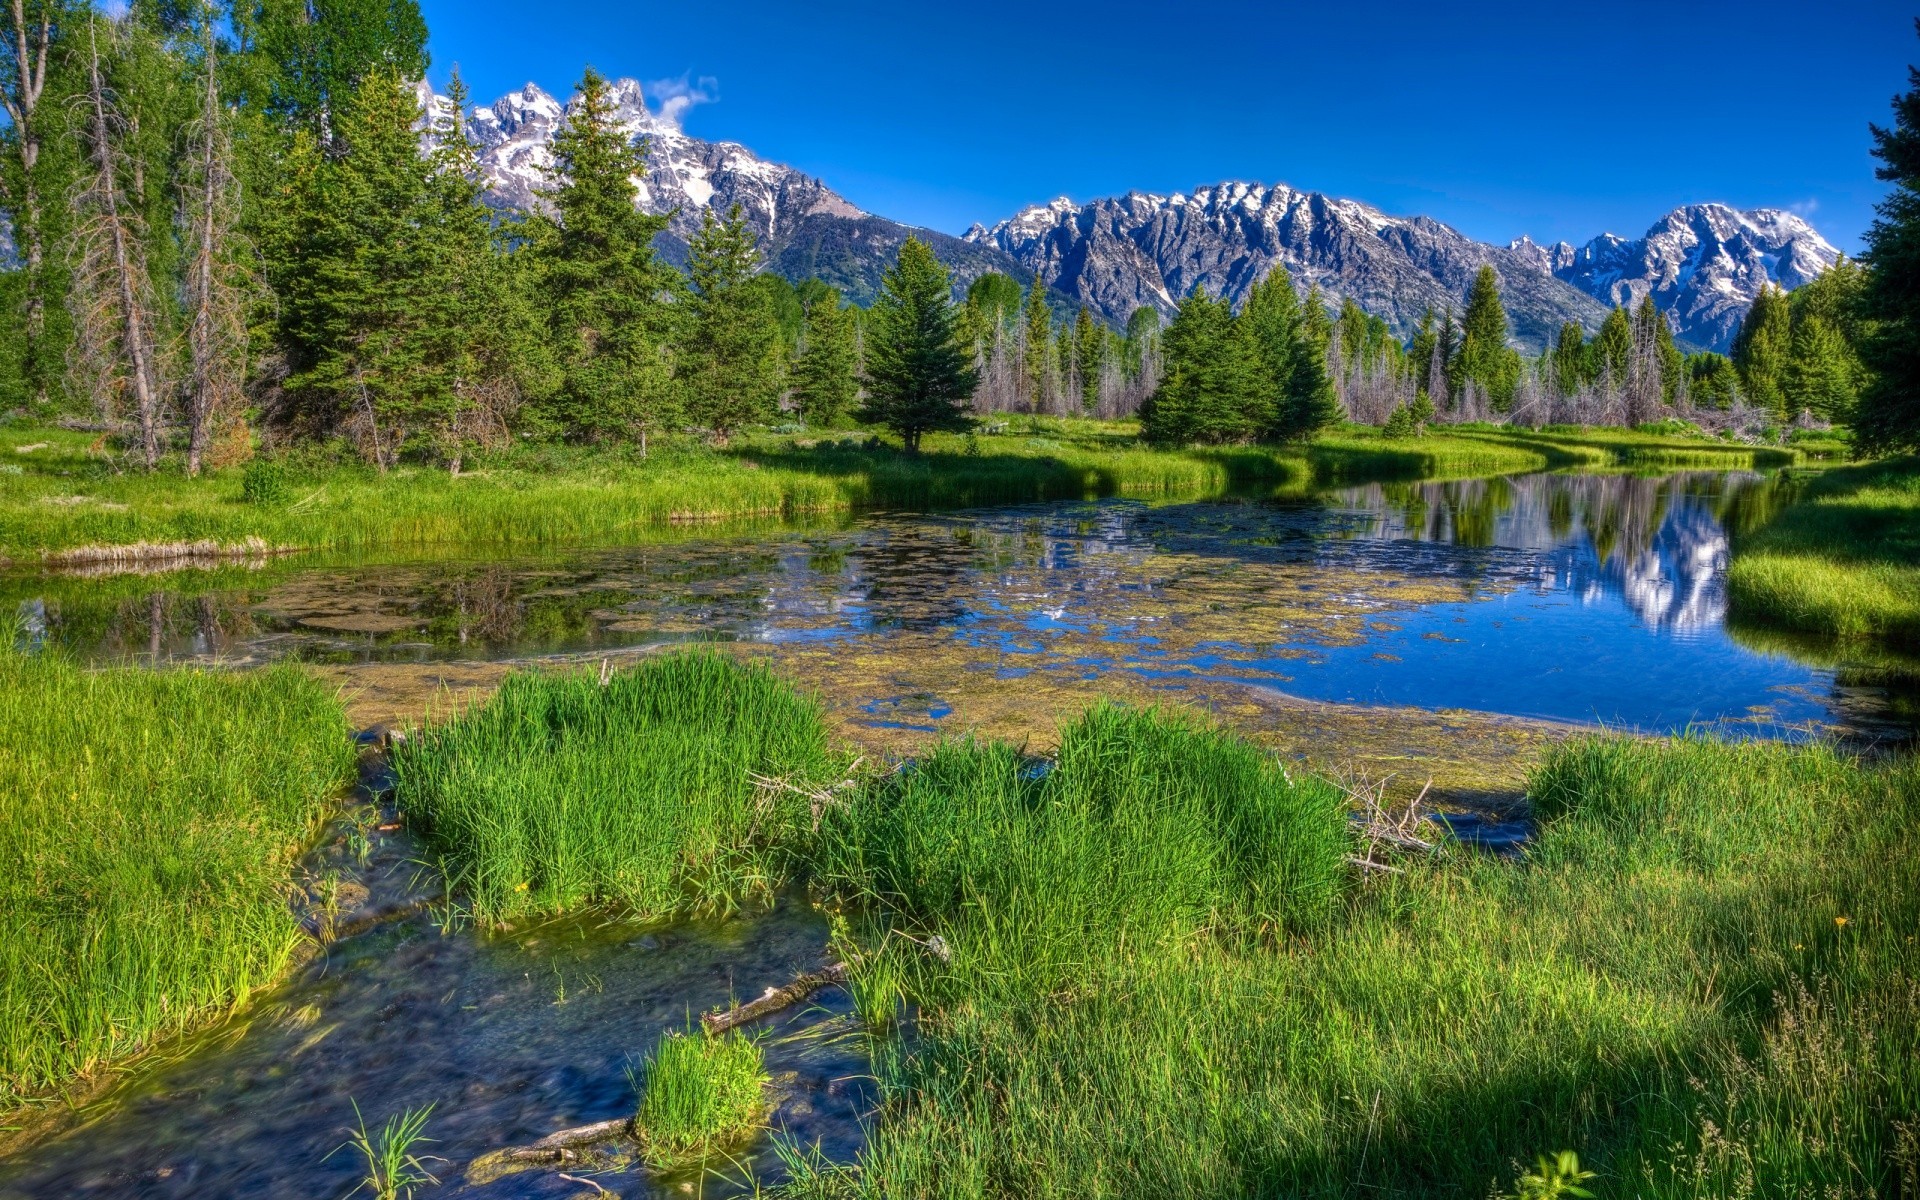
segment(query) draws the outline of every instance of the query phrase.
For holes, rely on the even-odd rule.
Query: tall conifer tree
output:
[[[853,312],[842,308],[838,290],[829,288],[808,304],[803,345],[793,370],[792,383],[794,397],[803,420],[811,426],[829,426],[852,407],[858,392],[855,356]]]
[[[1875,176],[1893,186],[1876,207],[1876,219],[1864,237],[1869,275],[1861,309],[1873,325],[1864,338],[1864,360],[1873,377],[1857,405],[1853,428],[1862,448],[1870,452],[1920,448],[1920,69],[1909,68],[1910,90],[1893,99],[1894,121],[1890,127],[1873,126],[1874,155],[1881,161]]]
[[[966,408],[978,380],[974,370],[958,340],[951,277],[924,242],[910,237],[902,246],[895,264],[884,273],[881,291],[869,314],[865,377],[867,399],[860,416],[865,420],[886,425],[900,435],[908,452],[917,453],[924,433],[965,431],[971,424]]]
[[[783,384],[780,329],[766,290],[751,285],[760,260],[754,236],[736,204],[724,219],[716,219],[711,208],[703,210],[701,227],[689,244],[689,274],[692,292],[687,304],[684,364],[691,418],[710,429],[721,446],[742,426],[768,418]]]
[[[1095,413],[1099,407],[1100,377],[1105,355],[1106,338],[1105,329],[1094,321],[1089,310],[1083,306],[1077,314],[1073,336],[1080,395],[1079,399],[1082,411],[1087,414]]]
[[[1791,319],[1789,303],[1784,292],[1770,285],[1764,285],[1744,319],[1732,346],[1732,359],[1741,376],[1743,390],[1750,403],[1781,416],[1787,415],[1787,400],[1784,388],[1786,369],[1791,350]]]

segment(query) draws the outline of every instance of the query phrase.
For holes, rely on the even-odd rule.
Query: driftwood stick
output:
[[[724,1012],[704,1015],[701,1022],[708,1036],[715,1036],[800,1002],[825,986],[846,982],[849,967],[843,962],[837,962],[819,971],[800,975],[784,987],[776,989],[770,988],[761,998],[734,1007]]]
[[[624,1117],[554,1132],[527,1146],[506,1151],[502,1156],[505,1161],[518,1162],[567,1163],[577,1159],[576,1147],[631,1136],[631,1118]]]

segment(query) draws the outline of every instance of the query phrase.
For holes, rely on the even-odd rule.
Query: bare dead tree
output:
[[[144,229],[138,208],[120,186],[123,128],[111,94],[102,79],[95,23],[89,20],[87,91],[81,96],[89,162],[76,197],[75,268],[70,300],[76,321],[76,368],[106,420],[118,418],[124,392],[131,392],[144,464],[150,471],[158,465],[161,447],[163,391],[159,377],[154,331],[156,307],[144,255]]]
[[[187,346],[190,377],[187,385],[188,475],[200,473],[213,435],[230,427],[242,411],[247,347],[246,312],[260,285],[238,230],[240,210],[239,186],[233,167],[233,148],[217,84],[217,40],[210,20],[202,20],[204,81],[199,112],[187,131],[187,165],[182,187],[182,219],[187,231],[186,299],[188,310]]]
[[[46,0],[39,2],[37,23],[30,17],[24,0],[11,0],[4,37],[0,39],[0,100],[12,126],[11,146],[19,161],[19,195],[0,194],[0,199],[12,212],[27,275],[25,327],[29,360],[37,362],[45,346],[45,239],[38,167],[42,146],[41,102],[45,91],[49,50],[56,37],[53,20],[54,5]],[[35,382],[43,390],[36,400],[44,400],[44,375]]]

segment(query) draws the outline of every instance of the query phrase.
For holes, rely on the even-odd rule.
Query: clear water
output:
[[[1542,474],[1509,479],[1346,488],[1301,501],[1153,505],[1130,500],[1045,504],[936,515],[868,514],[833,528],[694,533],[672,543],[527,556],[307,565],[105,581],[18,579],[1,585],[31,633],[88,657],[249,662],[285,657],[337,663],[424,662],[588,654],[694,639],[736,639],[789,647],[833,643],[966,660],[1005,679],[1032,672],[1092,681],[1107,673],[1256,684],[1308,699],[1466,710],[1665,731],[1695,726],[1781,737],[1831,725],[1885,732],[1891,721],[1883,688],[1856,685],[1845,669],[1729,632],[1724,585],[1731,531],[1780,502],[1780,483],[1757,474],[1684,473],[1664,476]],[[843,698],[873,728],[941,729],[954,708],[950,695],[891,685]]]

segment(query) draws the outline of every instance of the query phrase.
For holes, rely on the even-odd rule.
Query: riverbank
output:
[[[1727,582],[1732,619],[1849,641],[1881,641],[1908,649],[1920,649],[1920,458],[1908,458],[1827,470],[1808,479],[1801,494],[1777,518],[1737,540]]]
[[[22,656],[7,646],[0,650],[0,856],[9,867],[0,876],[0,1113],[238,1004],[279,975],[303,936],[287,899],[293,860],[333,809],[351,776],[352,756],[343,715],[332,689],[291,667],[242,674],[126,669],[86,672],[52,655]]]
[[[130,470],[89,435],[41,427],[0,427],[0,564],[129,567],[202,564],[301,550],[357,551],[452,546],[529,546],[644,540],[677,523],[727,518],[778,517],[885,507],[925,509],[1115,495],[1197,498],[1231,493],[1305,489],[1318,483],[1447,478],[1577,467],[1776,467],[1802,461],[1808,451],[1611,430],[1533,432],[1492,427],[1450,427],[1419,439],[1392,441],[1365,427],[1343,427],[1303,447],[1239,447],[1161,451],[1142,448],[1131,423],[1017,418],[995,434],[929,436],[924,454],[909,457],[867,432],[751,436],[724,453],[688,444],[661,447],[644,460],[626,448],[525,446],[473,460],[463,475],[407,466],[382,475],[362,465],[305,454],[265,467],[231,468],[191,480],[170,469],[151,475]]]

